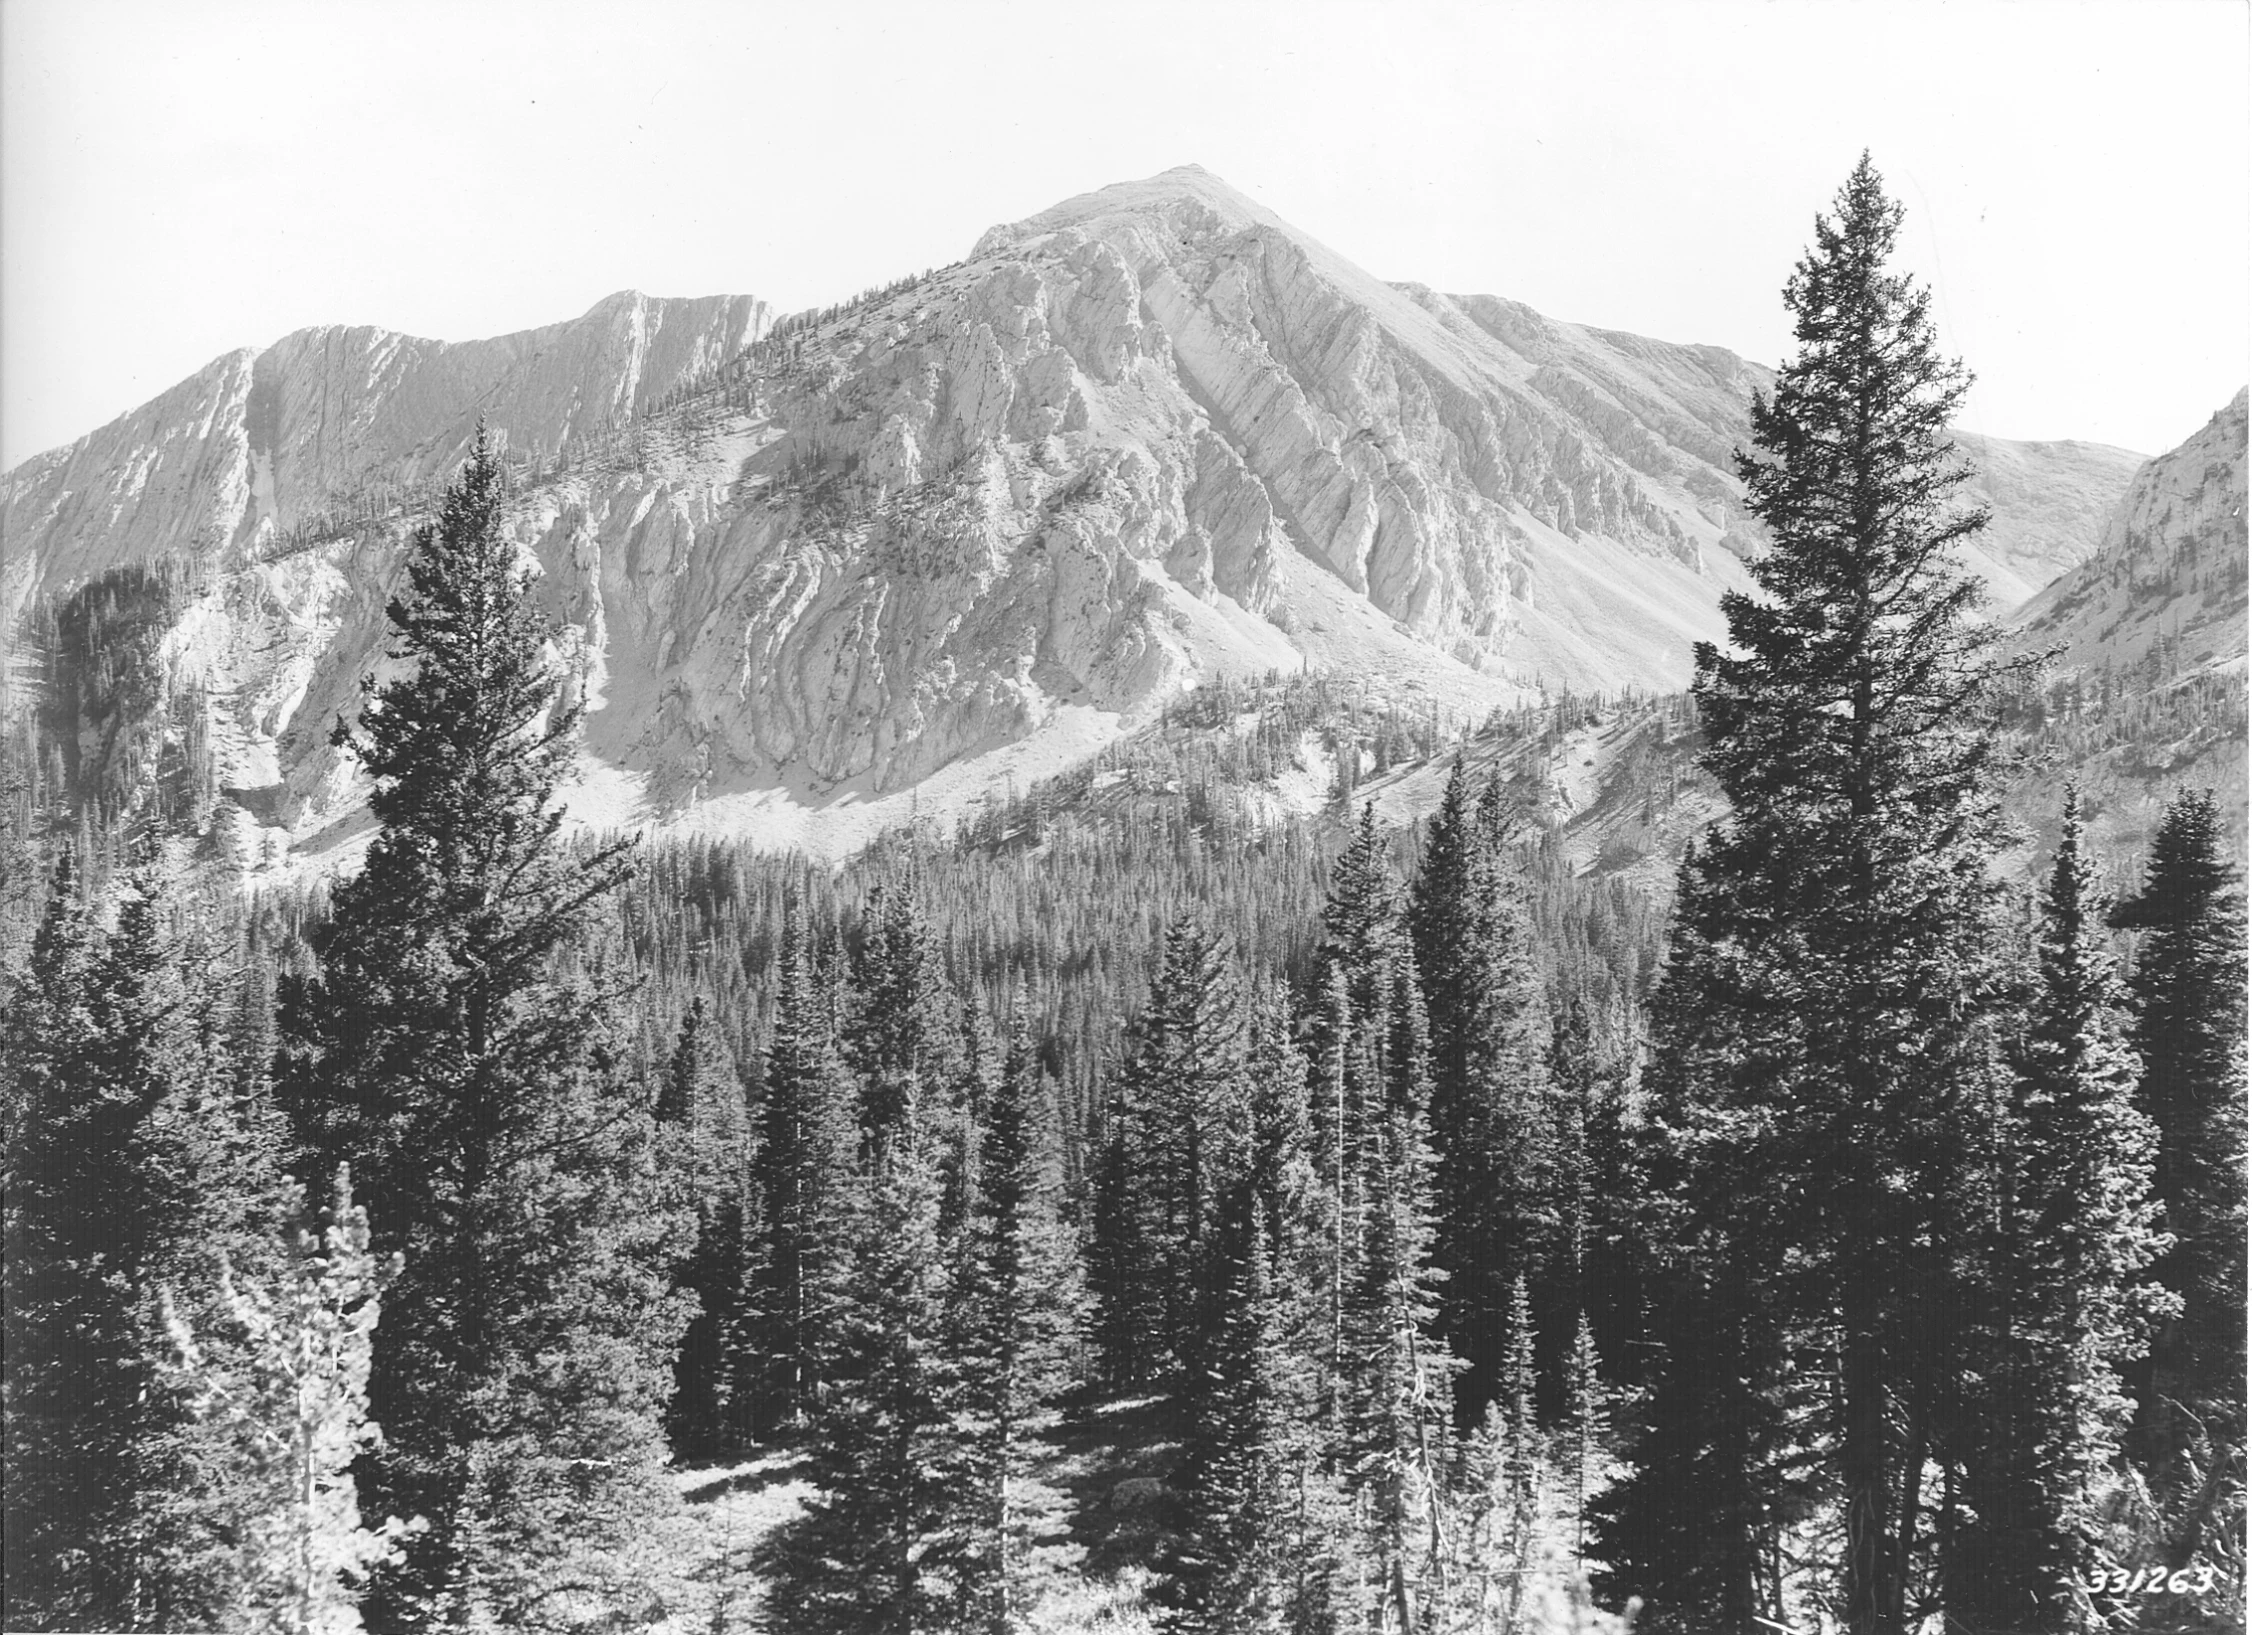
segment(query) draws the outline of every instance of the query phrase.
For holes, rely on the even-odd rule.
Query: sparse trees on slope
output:
[[[318,1155],[354,1166],[383,1250],[406,1261],[376,1344],[370,1399],[387,1436],[368,1485],[383,1510],[429,1521],[369,1600],[370,1621],[391,1628],[533,1625],[569,1617],[574,1597],[628,1593],[605,1565],[670,1499],[659,1418],[685,1303],[667,1290],[667,1273],[685,1244],[685,1201],[660,1168],[647,1094],[620,1070],[591,984],[565,967],[588,930],[591,906],[623,880],[617,851],[573,856],[556,838],[578,716],[546,652],[549,634],[502,518],[501,475],[484,434],[408,560],[408,585],[388,610],[408,672],[377,690],[357,729],[337,733],[376,781],[369,803],[379,825],[361,872],[335,888],[331,918],[312,933],[319,975],[296,984],[285,1008],[286,1094]]]

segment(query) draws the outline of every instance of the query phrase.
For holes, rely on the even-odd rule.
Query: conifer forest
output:
[[[1324,813],[1261,827],[1235,820],[1221,759],[1263,754],[1264,733],[1198,739],[1195,711],[1265,708],[1284,736],[1336,727],[1345,694],[1319,677],[1190,698],[1142,754],[1023,790],[976,825],[898,830],[839,867],[716,839],[602,837],[563,826],[580,710],[500,514],[509,474],[483,437],[423,529],[387,611],[396,662],[333,731],[373,784],[364,861],[245,889],[198,852],[194,744],[112,783],[81,777],[35,711],[10,738],[0,892],[6,1139],[6,1624],[10,1630],[1019,1632],[2008,1635],[2241,1629],[2245,1587],[2245,938],[2240,821],[2213,790],[2175,788],[2146,853],[2100,856],[2073,779],[2052,779],[2030,824],[2005,804],[2026,756],[2093,729],[1985,619],[1955,553],[1984,524],[1944,435],[1968,377],[1938,352],[1925,292],[1893,266],[1901,212],[1864,158],[1787,282],[1796,351],[1758,402],[1738,474],[1768,542],[1684,696],[1646,701],[1650,781],[1704,780],[1715,811],[1665,878],[1576,870],[1506,748],[1576,727],[1591,704],[1567,696],[1484,722],[1360,719],[1355,755],[1445,777],[1430,816],[1385,824],[1344,765]],[[114,701],[147,660],[133,612],[163,586],[113,576],[45,634]]]

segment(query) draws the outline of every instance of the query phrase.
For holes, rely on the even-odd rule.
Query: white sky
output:
[[[2252,257],[2247,0],[1742,0],[1444,4],[1437,0],[795,1],[789,5],[475,0],[0,0],[0,468],[92,429],[228,351],[319,322],[364,323],[457,340],[573,317],[611,290],[755,294],[788,311],[964,255],[981,230],[1107,182],[1198,162],[1379,276],[1520,299],[1552,316],[1730,348],[1772,364],[1789,349],[1779,287],[1863,145],[1908,208],[1907,258],[1935,286],[1944,338],[1981,376],[1966,423],[2003,437],[2085,437],[2155,454],[2196,430],[2247,379]]]

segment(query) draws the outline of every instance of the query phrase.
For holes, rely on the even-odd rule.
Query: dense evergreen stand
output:
[[[2224,1553],[2242,1537],[2245,1511],[2246,1227],[2245,928],[2239,872],[2229,860],[2218,803],[2212,790],[2187,791],[2170,804],[2155,836],[2144,890],[2121,907],[2115,922],[2141,932],[2130,987],[2135,1016],[2133,1039],[2143,1061],[2136,1106],[2156,1129],[2156,1190],[2174,1243],[2153,1269],[2157,1280],[2178,1299],[2179,1310],[2159,1324],[2148,1362],[2135,1375],[2138,1403],[2133,1443],[2150,1476],[2163,1552],[2170,1566]]]

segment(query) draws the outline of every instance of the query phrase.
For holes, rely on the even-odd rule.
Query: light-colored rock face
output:
[[[2147,463],[2109,517],[2099,550],[2029,603],[2015,619],[2021,646],[2056,649],[2062,667],[2131,667],[2152,659],[2155,679],[2166,680],[2206,670],[2242,669],[2247,653],[2247,393],[2241,390],[2206,426],[2176,449]]]
[[[1688,678],[1691,643],[1723,634],[1716,604],[1755,544],[1730,464],[1766,372],[1727,353],[1556,323],[1512,302],[1381,283],[1193,167],[1087,195],[986,235],[966,262],[773,336],[758,302],[612,297],[572,324],[451,346],[368,330],[313,330],[228,358],[89,438],[18,468],[0,489],[4,610],[164,552],[195,561],[194,592],[170,645],[176,682],[208,691],[222,779],[305,842],[351,806],[351,784],[326,735],[384,649],[383,615],[411,532],[482,412],[518,462],[514,526],[585,679],[597,814],[680,813],[827,846],[918,791],[949,802],[1070,759],[1183,687],[1216,673],[1339,667],[1429,708],[1470,716],[1539,687],[1668,689]],[[1998,515],[1981,571],[1998,584],[2070,559],[2076,519],[2131,458],[2078,445],[1977,445]],[[819,811],[822,835],[775,821]]]

